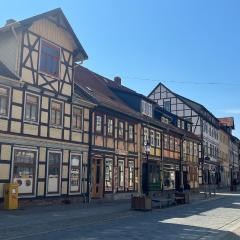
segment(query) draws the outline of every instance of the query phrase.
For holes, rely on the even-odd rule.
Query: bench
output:
[[[154,203],[157,203],[157,207],[162,208],[162,207],[167,205],[169,208],[171,204],[172,206],[175,202],[173,198],[154,198],[156,199],[152,199],[153,204]]]

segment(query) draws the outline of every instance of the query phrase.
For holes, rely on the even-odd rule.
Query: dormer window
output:
[[[152,117],[152,104],[147,102],[143,100],[142,101],[142,109],[141,110],[142,114],[146,115],[147,116]]]
[[[40,71],[47,74],[55,77],[59,77],[60,53],[60,48],[42,39],[41,44],[40,65]]]

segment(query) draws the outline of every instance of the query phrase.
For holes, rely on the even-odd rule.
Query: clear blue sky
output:
[[[203,0],[196,1],[188,0],[169,0],[165,1],[157,0],[124,0],[118,1],[108,0],[92,0],[40,1],[26,0],[16,1],[1,1],[0,23],[2,26],[9,17],[19,20],[56,8],[61,7],[89,56],[89,60],[84,63],[85,66],[100,74],[112,78],[116,75],[121,76],[125,85],[147,95],[160,81],[176,92],[202,104],[218,117],[227,116],[234,116],[236,128],[235,135],[240,137],[240,28],[240,1]]]

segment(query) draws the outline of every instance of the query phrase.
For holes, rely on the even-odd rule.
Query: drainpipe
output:
[[[91,181],[92,175],[91,171],[92,163],[92,123],[93,113],[93,109],[90,109],[89,114],[89,132],[88,136],[89,136],[88,142],[89,146],[88,155],[88,160],[87,177],[87,200],[89,204],[91,200],[91,188],[92,184]]]

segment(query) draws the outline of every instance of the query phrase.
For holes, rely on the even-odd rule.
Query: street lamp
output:
[[[149,175],[148,177],[149,173],[148,165],[149,163],[149,156],[151,148],[149,141],[147,141],[145,145],[145,149],[146,159],[147,163],[146,161],[146,194],[148,197],[149,193],[149,185],[148,187],[149,183]]]

